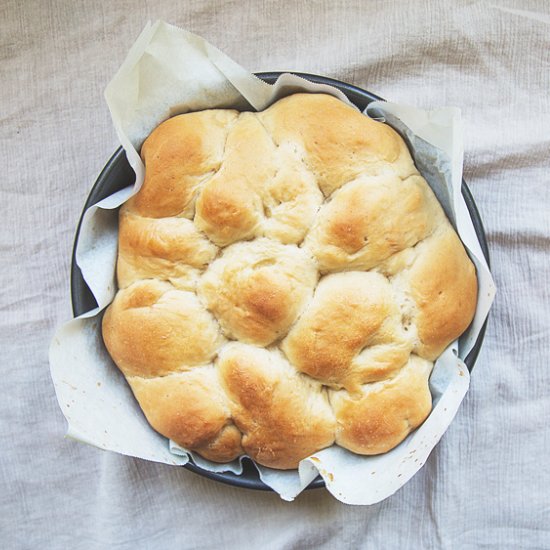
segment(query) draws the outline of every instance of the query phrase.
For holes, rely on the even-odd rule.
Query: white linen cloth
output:
[[[91,3],[69,2],[7,2],[0,7],[1,110],[0,149],[5,165],[0,191],[2,210],[0,240],[1,257],[0,348],[3,352],[3,398],[0,402],[0,432],[3,441],[0,465],[0,540],[5,548],[163,548],[233,548],[244,546],[274,548],[422,548],[549,548],[550,544],[549,400],[550,314],[550,7],[547,2],[306,2],[147,2]],[[421,471],[395,495],[372,507],[350,507],[337,502],[323,490],[308,491],[292,503],[282,502],[276,495],[242,490],[212,482],[185,470],[123,457],[63,439],[66,427],[56,401],[48,370],[47,351],[54,328],[71,316],[68,277],[72,241],[80,210],[97,174],[118,143],[101,93],[147,19],[161,18],[200,34],[250,70],[293,70],[323,74],[358,85],[391,100],[430,109],[450,104],[461,108],[465,126],[465,175],[485,222],[498,292],[484,346],[473,373],[470,390],[454,422]]]

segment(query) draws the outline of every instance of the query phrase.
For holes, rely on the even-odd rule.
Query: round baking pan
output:
[[[92,188],[87,198],[78,224],[73,248],[71,268],[71,296],[73,313],[76,317],[96,307],[97,303],[83,278],[79,267],[77,266],[75,256],[83,215],[87,208],[117,191],[134,183],[135,175],[127,160],[123,149],[119,148],[108,161]],[[205,477],[224,483],[244,488],[259,490],[272,490],[260,480],[257,470],[249,459],[243,459],[243,475],[236,475],[230,472],[222,473],[208,472],[191,463],[187,464],[186,468]],[[330,85],[341,90],[353,104],[363,111],[369,103],[382,98],[365,90],[343,82],[322,76],[303,73],[292,73],[313,82]],[[472,196],[464,180],[462,186],[462,194],[470,214],[485,257],[489,264],[489,253],[485,234],[481,219]],[[479,353],[485,332],[485,324],[474,346],[464,361],[471,372]],[[267,83],[273,84],[282,73],[278,72],[263,72],[256,75]],[[309,485],[308,489],[323,487],[325,482],[319,476]]]

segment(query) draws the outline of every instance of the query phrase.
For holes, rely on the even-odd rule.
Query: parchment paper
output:
[[[50,348],[50,365],[59,403],[68,422],[67,436],[103,449],[168,464],[181,465],[189,461],[189,454],[153,431],[147,423],[122,375],[111,361],[102,343],[98,313],[110,303],[116,290],[114,277],[117,243],[117,207],[141,186],[144,168],[137,152],[144,138],[162,121],[179,113],[217,107],[261,110],[280,97],[298,91],[325,92],[347,101],[341,92],[331,87],[312,84],[292,75],[283,75],[273,87],[262,82],[198,36],[159,21],[146,26],[106,90],[106,97],[119,138],[136,173],[136,183],[90,208],[84,216],[77,252],[77,262],[99,305],[97,309],[67,323],[57,331]],[[352,504],[373,504],[392,494],[418,471],[453,419],[469,385],[469,374],[462,361],[473,345],[494,298],[495,288],[460,191],[463,152],[460,113],[456,108],[427,112],[396,104],[377,102],[368,106],[367,114],[385,120],[403,134],[411,146],[417,165],[436,193],[470,253],[478,271],[479,297],[475,319],[467,334],[448,348],[436,363],[430,381],[434,407],[425,423],[396,448],[381,456],[361,457],[336,446],[319,452],[301,462],[298,471],[284,472],[258,467],[262,480],[287,500],[292,500],[320,473],[328,489],[340,501]],[[193,459],[202,469],[241,472],[240,460],[224,466],[212,463],[191,454]]]

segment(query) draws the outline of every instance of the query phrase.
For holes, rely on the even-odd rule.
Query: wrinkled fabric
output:
[[[442,2],[413,1],[221,2],[210,1],[78,2],[5,0],[0,7],[0,150],[4,168],[0,184],[1,223],[0,347],[3,359],[2,396],[0,403],[0,534],[4,548],[336,548],[550,548],[549,454],[550,320],[550,7],[546,1]],[[465,175],[484,221],[498,293],[468,394],[453,423],[420,472],[396,494],[374,507],[352,507],[339,503],[322,489],[305,492],[290,504],[273,494],[247,491],[215,483],[182,469],[111,454],[63,438],[67,426],[58,406],[49,373],[47,350],[55,327],[70,317],[69,266],[75,229],[85,198],[103,165],[118,146],[102,92],[147,20],[159,17],[201,35],[251,71],[291,70],[321,74],[355,84],[390,100],[429,109],[450,105],[462,109],[465,128]]]

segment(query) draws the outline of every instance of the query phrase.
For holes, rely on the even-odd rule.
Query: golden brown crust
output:
[[[153,279],[140,281],[119,292],[105,314],[103,320],[103,334],[106,345],[114,361],[126,376],[140,376],[149,378],[187,370],[192,366],[208,364],[215,356],[223,341],[217,322],[213,317],[202,305],[194,293],[175,289],[169,284]]]
[[[388,126],[364,116],[356,110],[335,98],[321,94],[295,94],[279,101],[259,115],[262,122],[271,133],[275,142],[280,144],[290,140],[303,150],[304,161],[315,175],[320,189],[327,196],[347,182],[351,181],[361,174],[378,175],[389,171],[396,172],[401,177],[406,177],[417,172],[404,143],[397,133]]]
[[[217,434],[214,439],[203,445],[198,445],[188,448],[195,451],[205,458],[214,462],[227,463],[244,454],[244,451],[241,445],[242,434],[235,425],[231,424],[224,426]],[[171,438],[176,441],[178,439]]]
[[[386,452],[402,442],[409,433],[423,422],[431,410],[431,396],[428,385],[428,379],[432,369],[432,363],[413,355],[397,376],[388,380],[364,386],[360,396],[351,396],[345,391],[331,392],[331,400],[338,424],[336,435],[337,444],[359,454],[372,455]]]
[[[119,249],[117,267],[118,288],[124,288],[141,279],[154,278],[168,280],[176,286],[184,289],[193,290],[200,276],[201,271],[216,257],[219,249],[203,235],[190,220],[183,218],[148,218],[137,215],[129,210],[127,206],[122,206],[119,218]]]
[[[268,345],[286,333],[303,308],[306,302],[311,296],[317,280],[317,272],[315,264],[305,252],[292,245],[283,245],[267,239],[259,239],[253,242],[239,243],[227,248],[222,256],[210,265],[200,282],[198,292],[220,323],[226,337],[258,345]]]
[[[441,354],[451,341],[464,332],[473,318],[477,302],[477,281],[475,267],[469,259],[458,237],[450,225],[448,225],[431,238],[426,240],[420,254],[408,273],[411,296],[415,302],[417,311],[415,322],[418,332],[419,343],[416,348],[416,353],[433,361]]]
[[[220,387],[216,370],[213,366],[195,368],[190,371],[156,378],[128,377],[130,385],[148,421],[154,429],[189,450],[200,449],[212,459],[223,462],[232,460],[242,453],[240,433],[230,423],[229,401]]]
[[[229,124],[237,117],[237,112],[228,110],[213,110],[177,116],[166,121],[154,130],[143,144],[141,154],[146,170],[145,180],[139,193],[128,201],[128,207],[143,216],[156,218],[174,216],[192,217],[195,195],[202,182],[220,167]]]
[[[302,372],[332,387],[344,387],[350,391],[357,391],[359,385],[373,380],[373,374],[387,376],[392,371],[402,366],[407,361],[410,349],[400,324],[401,317],[399,308],[394,299],[390,283],[381,275],[376,273],[346,272],[327,276],[322,279],[317,288],[313,301],[282,343],[282,349],[295,367]],[[365,353],[378,346],[384,346],[384,352],[377,362],[372,353],[368,361]],[[358,356],[363,349],[363,357]]]
[[[476,307],[477,283],[474,267],[426,181],[418,174],[402,138],[388,126],[374,121],[332,97],[321,94],[293,94],[260,113],[213,110],[174,117],[156,128],[141,148],[147,172],[141,190],[121,208],[117,273],[119,291],[103,319],[103,339],[115,363],[127,378],[149,422],[159,433],[212,461],[227,462],[245,453],[261,464],[280,469],[296,468],[300,460],[334,443],[361,454],[384,453],[402,441],[429,413],[432,404],[427,382],[434,360],[471,322]]]
[[[300,460],[323,448],[330,446],[334,443],[335,421],[326,393],[321,384],[298,374],[280,353],[232,342],[226,346],[220,355],[218,367],[223,384],[233,404],[232,412],[235,423],[243,433],[242,445],[247,454],[259,463],[269,467],[284,469],[296,468]]]
[[[222,167],[219,171],[204,187],[197,202],[195,221],[197,227],[206,233],[211,240],[222,247],[240,240],[245,240],[257,234],[262,210],[260,195],[262,184],[273,177],[276,171],[274,160],[275,147],[256,117],[250,113],[243,113],[233,125],[227,138]],[[247,146],[243,147],[244,142]]]
[[[358,178],[334,193],[332,200],[321,208],[315,225],[308,235],[305,244],[317,258],[322,272],[329,272],[346,269],[368,270],[378,265],[381,261],[402,250],[414,245],[433,232],[434,225],[440,222],[441,216],[439,205],[431,200],[431,192],[422,177],[414,176],[401,180],[396,174],[382,176]]]

